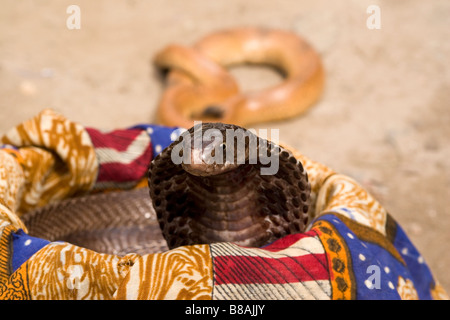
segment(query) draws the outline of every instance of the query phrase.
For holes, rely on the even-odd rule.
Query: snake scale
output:
[[[247,246],[260,247],[288,234],[304,231],[307,224],[310,196],[310,187],[307,174],[302,165],[289,151],[270,141],[258,137],[251,131],[237,126],[220,123],[204,123],[189,129],[155,158],[149,166],[148,175],[149,188],[127,191],[88,195],[69,199],[48,205],[26,214],[23,218],[29,234],[51,240],[63,240],[100,252],[117,254],[158,252],[184,245],[230,241]],[[173,152],[189,137],[193,138],[198,133],[205,135],[211,128],[222,134],[226,139],[203,139],[201,144],[197,145],[194,138],[187,147],[192,156],[201,155],[202,162],[174,163]],[[233,136],[234,140],[244,139],[245,152],[241,153],[237,147],[232,153],[233,161],[218,161],[214,151],[232,149],[232,142],[227,140],[226,130],[240,132],[242,136]],[[268,168],[269,164],[251,158],[251,138],[257,138],[257,154],[263,150],[279,163],[276,174],[261,174],[263,168]],[[239,155],[246,155],[237,162]]]

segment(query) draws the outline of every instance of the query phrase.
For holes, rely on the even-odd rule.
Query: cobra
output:
[[[323,68],[318,53],[302,38],[293,32],[255,28],[238,28],[214,33],[205,37],[190,47],[172,44],[155,54],[154,63],[158,68],[168,71],[166,87],[159,103],[157,114],[158,122],[170,126],[192,127],[194,121],[231,123],[242,126],[260,122],[281,120],[297,116],[305,112],[319,99],[324,83]],[[284,81],[275,86],[264,90],[242,93],[236,81],[226,69],[239,64],[267,65],[278,69],[285,77]]]
[[[262,175],[260,168],[269,165],[251,161],[248,143],[251,139],[246,139],[243,163],[220,161],[211,161],[211,152],[205,152],[206,149],[216,148],[218,143],[226,148],[231,142],[226,140],[208,140],[197,146],[192,142],[190,150],[192,157],[202,153],[201,163],[187,163],[175,164],[171,159],[171,153],[186,138],[180,137],[153,160],[149,168],[149,191],[162,233],[170,248],[184,245],[230,241],[241,245],[259,247],[275,240],[287,234],[304,231],[308,217],[310,187],[307,175],[302,165],[288,150],[267,140],[259,138],[257,148],[267,150],[271,155],[279,158],[279,169],[274,175]],[[207,123],[194,126],[186,132],[193,142],[196,131],[204,132],[213,128],[221,131],[226,138],[226,131],[231,129],[246,133],[240,138],[252,137],[253,133],[239,126],[219,123]],[[237,149],[233,152],[235,161],[239,156]]]

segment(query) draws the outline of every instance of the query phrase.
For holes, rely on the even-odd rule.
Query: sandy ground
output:
[[[450,292],[450,256],[448,252],[450,239],[450,149],[448,144],[450,135],[450,2],[446,0],[411,0],[405,1],[371,0],[317,1],[284,0],[156,1],[67,0],[56,1],[2,0],[0,15],[0,131],[4,132],[18,123],[35,115],[47,106],[80,123],[98,128],[113,129],[144,122],[154,122],[155,110],[162,91],[162,85],[150,60],[156,52],[169,43],[190,44],[206,34],[219,29],[246,25],[282,28],[295,31],[306,37],[321,53],[326,70],[326,87],[321,101],[305,115],[285,122],[262,124],[254,128],[280,128],[280,138],[310,157],[354,178],[374,194],[407,231],[440,282]],[[280,77],[270,70],[261,68],[237,68],[232,71],[245,89],[262,88],[279,81]],[[368,29],[366,23],[370,15],[366,11],[369,5],[378,5],[381,11],[381,29]],[[68,29],[66,8],[73,3],[80,7],[80,29]]]

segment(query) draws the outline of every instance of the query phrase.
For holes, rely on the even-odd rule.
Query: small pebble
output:
[[[431,218],[436,218],[437,216],[437,211],[434,209],[428,209],[427,211],[427,215]]]
[[[408,225],[411,234],[418,235],[422,234],[423,232],[423,228],[420,224],[416,222],[413,222]]]
[[[36,85],[32,82],[28,80],[25,80],[21,82],[19,88],[20,86],[20,91],[23,95],[30,96],[34,95],[37,93],[37,89]]]
[[[41,69],[40,73],[41,77],[48,78],[50,78],[54,76],[54,70],[51,68],[44,68],[42,69]]]

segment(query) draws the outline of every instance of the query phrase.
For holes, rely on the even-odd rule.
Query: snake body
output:
[[[163,70],[168,70],[167,83],[158,107],[158,122],[170,126],[192,127],[194,121],[231,123],[242,126],[260,122],[273,121],[291,118],[303,113],[318,100],[322,92],[324,81],[323,69],[319,54],[302,37],[290,31],[248,27],[219,31],[206,36],[190,47],[174,44],[168,45],[155,55],[154,62],[157,67]],[[285,78],[280,84],[260,91],[242,92],[233,76],[228,72],[227,68],[243,64],[270,66],[281,72]]]
[[[167,242],[169,248],[185,245],[226,241],[231,241],[241,245],[259,247],[271,242],[287,234],[304,231],[308,217],[310,187],[307,175],[301,163],[287,150],[267,140],[259,138],[257,148],[259,153],[263,148],[278,158],[279,167],[276,173],[267,175],[261,174],[261,168],[268,166],[260,161],[251,161],[249,143],[253,133],[241,127],[219,123],[204,123],[191,128],[153,160],[149,168],[149,185],[150,195],[163,235]],[[204,134],[211,129],[219,130],[223,137],[227,137],[226,130],[234,130],[241,133],[236,139],[245,139],[245,159],[240,163],[211,161],[211,153],[206,151],[230,146],[231,141],[210,139],[197,146],[193,143],[196,133]],[[201,162],[196,164],[175,164],[171,159],[175,148],[185,141],[188,135],[190,139],[190,150],[192,157],[201,154]],[[237,148],[234,152],[234,161],[239,155]]]
[[[168,247],[161,233],[153,206],[148,198],[148,191],[142,187],[135,190],[110,192],[80,196],[52,203],[24,214],[21,219],[27,227],[29,235],[52,241],[64,241],[102,253],[121,255],[132,253],[142,254],[167,251]]]

